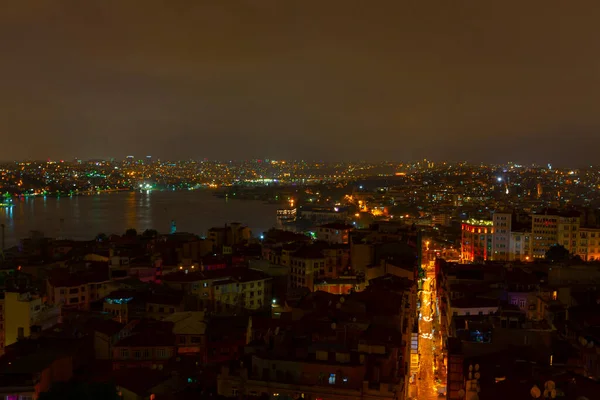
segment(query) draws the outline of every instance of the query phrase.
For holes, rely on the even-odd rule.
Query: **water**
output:
[[[6,247],[16,245],[21,238],[28,237],[32,230],[42,231],[48,237],[59,237],[78,240],[92,240],[98,233],[123,234],[128,228],[135,228],[140,233],[147,229],[155,229],[161,233],[169,233],[172,219],[176,221],[178,232],[189,232],[204,236],[209,228],[233,222],[238,222],[248,225],[256,236],[276,225],[276,210],[279,206],[256,201],[226,200],[213,196],[211,191],[164,191],[108,193],[89,196],[54,198],[39,198],[15,199],[15,205],[11,208],[0,208],[0,223],[5,225]]]

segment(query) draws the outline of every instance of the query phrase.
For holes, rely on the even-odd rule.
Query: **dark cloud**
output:
[[[600,17],[600,2],[520,1],[496,2],[458,1],[378,1],[376,6],[360,1],[249,1],[147,0],[133,1],[25,0],[3,4],[0,20],[0,132],[5,139],[0,147],[0,159],[98,157],[151,154],[165,158],[251,158],[255,157],[321,159],[432,159],[570,163],[594,163],[600,142],[600,52],[596,25]]]

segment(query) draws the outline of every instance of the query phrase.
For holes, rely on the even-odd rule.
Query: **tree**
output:
[[[107,383],[95,383],[70,382],[66,383],[58,383],[53,385],[48,392],[44,392],[40,394],[39,400],[118,400],[119,398],[115,385]]]
[[[108,240],[108,236],[107,235],[103,233],[100,233],[96,236],[95,240],[98,242],[104,242]]]
[[[545,255],[545,259],[550,262],[554,263],[567,262],[570,258],[570,254],[568,250],[562,245],[558,244],[554,244],[546,251]]]
[[[127,237],[137,237],[137,230],[133,228],[130,228],[126,230],[125,235]]]

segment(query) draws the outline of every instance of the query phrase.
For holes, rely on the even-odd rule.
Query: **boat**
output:
[[[296,220],[296,216],[297,210],[298,209],[291,207],[287,208],[277,209],[277,218],[279,221],[286,222],[291,222]]]
[[[1,197],[0,198],[0,208],[9,208],[14,206],[14,204],[12,198],[11,199],[10,195],[5,195]]]

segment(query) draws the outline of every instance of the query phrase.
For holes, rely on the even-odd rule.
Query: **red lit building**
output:
[[[469,219],[462,224],[461,247],[461,258],[462,262],[481,262],[491,259],[492,255],[493,235],[494,231],[493,226],[493,221],[483,220]]]

